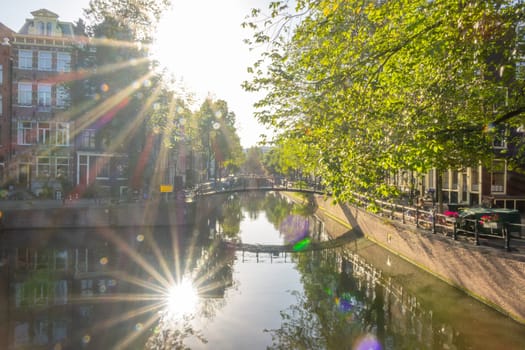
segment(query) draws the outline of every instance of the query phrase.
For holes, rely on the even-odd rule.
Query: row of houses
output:
[[[120,150],[110,149],[97,139],[99,120],[88,121],[72,117],[78,107],[72,100],[70,82],[82,80],[82,73],[97,49],[93,45],[86,51],[85,36],[76,34],[75,23],[60,21],[58,15],[45,8],[31,12],[32,17],[26,20],[19,31],[15,31],[0,23],[0,179],[2,189],[26,191],[35,195],[59,198],[67,193],[86,191],[93,183],[113,195],[123,195],[131,186],[142,191],[144,164],[136,172],[129,168],[129,154],[132,150]],[[198,162],[186,160],[187,155],[177,154],[174,159],[166,159],[162,167],[166,174],[160,177],[160,182],[171,184],[183,181],[188,171],[187,166],[195,166]],[[138,158],[152,159],[160,144],[157,139],[153,141],[154,146],[147,155],[139,155]],[[87,98],[96,99],[98,95],[94,94]],[[129,176],[138,172],[140,176]],[[140,152],[144,150],[138,149],[133,151]],[[179,164],[176,169],[173,164]]]
[[[506,125],[499,125],[488,132],[492,137],[492,153],[486,155],[490,165],[458,168],[445,170],[433,169],[425,174],[419,174],[415,172],[403,171],[394,174],[388,181],[397,186],[411,198],[422,197],[434,203],[441,199],[443,204],[449,204],[454,208],[459,207],[478,206],[516,209],[525,215],[525,164],[523,152],[523,145],[525,145],[525,125],[518,127],[510,127]],[[525,21],[516,25],[516,48],[512,50],[515,57],[515,70],[513,79],[520,81],[525,80]],[[508,107],[509,95],[511,91],[507,88],[502,88],[501,106],[494,106],[494,112],[502,111],[502,106]],[[510,165],[509,158],[514,156],[514,164]],[[523,92],[513,92],[515,95]],[[521,158],[521,162],[515,160]]]

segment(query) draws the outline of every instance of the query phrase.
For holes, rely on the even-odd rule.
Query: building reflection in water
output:
[[[276,194],[217,197],[197,204],[199,216],[191,226],[159,229],[145,228],[87,230],[3,232],[0,244],[0,349],[65,349],[165,348],[166,344],[182,346],[187,338],[195,339],[205,348],[210,329],[197,328],[197,319],[211,320],[224,311],[232,290],[243,290],[233,277],[236,264],[260,266],[267,263],[266,276],[271,276],[271,264],[288,265],[300,274],[300,281],[289,283],[297,302],[272,316],[281,327],[259,330],[261,334],[271,335],[270,348],[357,348],[362,345],[372,349],[425,348],[465,349],[485,345],[492,331],[490,323],[483,330],[470,328],[469,323],[478,318],[500,320],[496,313],[484,312],[468,316],[477,306],[453,313],[459,293],[447,298],[442,289],[415,292],[406,276],[413,276],[413,270],[394,271],[401,262],[384,251],[372,250],[364,259],[362,255],[371,249],[371,243],[351,233],[340,240],[334,238],[333,225],[321,222],[308,208],[298,208]],[[257,230],[262,216],[274,228],[283,248],[248,243],[240,228],[244,219],[254,223],[247,230]],[[179,299],[191,300],[170,288],[183,281],[192,285],[200,299],[193,313],[193,307],[169,304]],[[502,322],[512,335],[492,337],[510,349],[525,344],[525,339],[512,337],[524,327],[514,326],[508,320]],[[268,281],[268,293],[257,290],[257,297],[273,299],[272,282]],[[188,312],[178,317],[169,314],[170,309]],[[221,338],[238,337],[235,328]],[[444,299],[442,303],[433,303],[431,299],[437,294]],[[252,320],[241,320],[249,326]],[[228,314],[221,318],[236,317]]]

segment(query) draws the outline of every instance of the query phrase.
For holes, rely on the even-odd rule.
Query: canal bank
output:
[[[525,252],[518,248],[511,252],[506,252],[502,249],[491,247],[475,246],[467,242],[457,241],[378,216],[359,208],[344,204],[334,204],[332,199],[317,195],[312,198],[318,208],[318,215],[334,219],[347,226],[358,230],[368,239],[453,286],[457,287],[473,297],[508,316],[520,323],[525,324]]]

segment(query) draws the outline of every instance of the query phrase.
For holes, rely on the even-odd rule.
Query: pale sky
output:
[[[173,0],[173,11],[167,13],[161,27],[158,40],[162,49],[159,53],[160,62],[170,69],[177,78],[183,80],[188,90],[196,94],[200,104],[203,98],[210,94],[216,99],[222,99],[227,102],[230,110],[236,114],[238,131],[243,147],[255,146],[259,139],[259,135],[266,132],[266,128],[260,125],[252,115],[253,105],[257,97],[241,89],[240,85],[247,77],[246,68],[257,58],[241,40],[249,36],[250,32],[241,28],[241,23],[252,7],[265,7],[269,0]],[[87,7],[89,0],[16,0],[8,6],[3,6],[0,15],[0,22],[17,32],[24,23],[26,18],[32,18],[30,12],[38,9],[45,8],[59,15],[59,20],[74,22],[83,16],[83,9]]]

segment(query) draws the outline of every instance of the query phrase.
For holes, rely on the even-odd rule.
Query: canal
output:
[[[319,220],[312,206],[295,204],[280,193],[248,193],[210,196],[195,203],[196,221],[170,228],[151,227],[24,231],[3,232],[0,248],[0,348],[9,349],[268,349],[525,349],[525,327],[469,297],[335,222]]]

